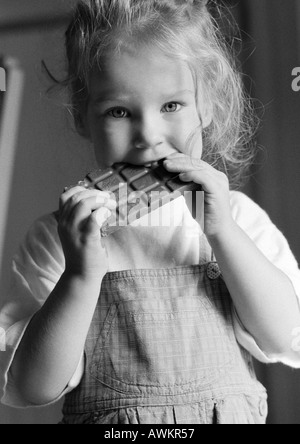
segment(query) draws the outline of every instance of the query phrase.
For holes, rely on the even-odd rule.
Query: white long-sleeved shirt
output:
[[[0,313],[0,391],[0,398],[3,403],[16,407],[29,407],[17,391],[9,370],[18,346],[29,323],[35,313],[40,309],[55,287],[65,269],[65,261],[57,229],[57,222],[53,214],[42,217],[33,224],[12,263],[12,279],[11,290]],[[155,212],[151,227],[140,226],[141,221],[120,230],[105,239],[107,249],[110,272],[133,269],[167,268],[185,265],[198,265],[202,259],[198,241],[202,233],[201,225],[192,218],[185,201],[183,197]],[[297,263],[283,234],[278,230],[264,211],[243,193],[231,191],[231,204],[232,216],[237,223],[248,235],[269,260],[289,277],[300,302],[300,271]],[[283,356],[269,358],[258,346],[254,339],[243,327],[234,310],[233,314],[235,334],[238,342],[258,360],[265,363],[281,362],[295,368],[300,368],[300,351],[299,360],[292,362]],[[55,402],[79,384],[84,371],[84,360],[83,356],[67,388]],[[154,226],[156,217],[166,225],[171,218],[174,227]]]

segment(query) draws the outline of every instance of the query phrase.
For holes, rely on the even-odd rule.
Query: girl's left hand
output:
[[[184,182],[193,182],[202,185],[204,193],[204,206],[205,210],[204,219],[204,231],[208,238],[215,239],[219,237],[229,229],[234,223],[231,213],[230,202],[230,193],[228,177],[223,173],[217,170],[205,162],[199,159],[193,158],[183,154],[176,153],[167,157],[164,166],[169,172],[176,172],[180,173],[180,179]]]

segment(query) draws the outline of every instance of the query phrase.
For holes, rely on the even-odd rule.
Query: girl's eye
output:
[[[125,109],[121,108],[117,108],[110,110],[107,114],[112,117],[116,119],[122,119],[128,116],[128,112]]]
[[[163,110],[167,113],[173,113],[178,111],[180,106],[180,104],[176,102],[171,102],[164,105]]]

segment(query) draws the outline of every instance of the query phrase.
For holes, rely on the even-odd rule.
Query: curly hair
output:
[[[69,88],[72,112],[77,129],[82,123],[82,118],[86,110],[89,92],[89,75],[95,66],[101,66],[101,58],[112,51],[120,52],[125,48],[133,48],[139,45],[155,46],[169,56],[186,62],[193,72],[197,94],[201,87],[202,99],[209,104],[212,114],[212,122],[203,132],[203,159],[228,175],[232,187],[238,187],[243,181],[246,171],[253,160],[255,152],[253,138],[256,128],[256,122],[251,100],[245,92],[241,76],[236,66],[236,56],[231,43],[227,41],[222,32],[219,18],[222,16],[222,8],[213,0],[80,0],[75,7],[72,18],[66,33],[66,48],[68,64],[68,75],[63,83]],[[193,136],[188,140],[192,144]]]

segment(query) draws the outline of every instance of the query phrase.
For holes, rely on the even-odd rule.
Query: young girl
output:
[[[58,219],[53,215],[45,216],[33,225],[13,262],[14,280],[10,299],[1,312],[1,327],[6,329],[6,352],[1,353],[1,373],[4,403],[19,407],[48,405],[66,395],[63,423],[128,424],[147,424],[264,423],[267,415],[266,392],[255,377],[251,355],[264,363],[279,362],[300,368],[300,354],[292,344],[299,326],[300,271],[286,240],[261,209],[242,193],[230,190],[251,157],[244,144],[250,128],[245,119],[246,107],[239,77],[232,65],[216,24],[206,0],[80,0],[66,35],[70,87],[76,125],[80,134],[92,141],[99,166],[105,168],[120,162],[143,165],[165,158],[164,166],[169,172],[180,173],[181,180],[200,184],[204,191],[204,230],[192,217],[181,198],[172,203],[180,222],[177,227],[128,226],[101,240],[100,229],[116,206],[107,193],[75,186],[61,195]],[[171,211],[167,204],[161,211]]]

